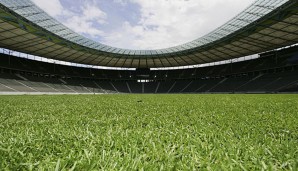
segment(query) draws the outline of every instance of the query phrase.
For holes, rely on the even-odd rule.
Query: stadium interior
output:
[[[166,170],[211,170],[262,171],[273,170],[298,171],[298,0],[127,0],[0,0],[0,171],[38,170],[73,171],[116,170],[125,171]],[[157,18],[146,31],[158,30],[158,34],[148,34],[134,29],[139,27],[146,18],[142,12]],[[128,32],[114,23],[123,24],[115,16],[136,18],[137,25],[128,22]],[[75,32],[75,29],[93,31],[98,39],[79,31]],[[145,36],[144,43],[140,43],[139,38],[134,38],[132,31]],[[93,20],[99,20],[98,14],[108,19],[94,24]],[[58,16],[50,14],[60,7],[62,12]],[[187,33],[190,39],[183,39],[178,32]],[[82,27],[68,25],[67,21],[75,23],[80,22]],[[114,35],[109,43],[103,38],[107,35]],[[155,21],[167,28],[163,30],[155,26]],[[200,17],[206,21],[197,25],[195,20]],[[110,24],[104,30],[100,24],[106,21]],[[213,20],[206,15],[207,11],[217,20]],[[225,22],[228,17],[232,19],[221,25],[220,21]],[[229,16],[219,10],[231,12]],[[129,36],[117,36],[120,32]],[[158,39],[162,43],[155,43],[154,38]],[[85,28],[91,22],[95,25]],[[205,29],[200,35],[196,33]],[[240,13],[242,7],[247,7]],[[112,27],[118,29],[115,33]],[[118,12],[125,8],[123,13]]]
[[[106,46],[83,37],[73,32],[50,17],[31,2],[21,2],[1,1],[0,33],[0,47],[32,55],[69,62],[97,66],[120,67],[127,68],[127,70],[88,68],[44,62],[18,57],[4,53],[0,53],[0,92],[5,93],[89,93],[190,93],[275,93],[298,92],[298,50],[297,46],[298,38],[298,28],[297,24],[298,18],[297,1],[271,1],[266,3],[259,0],[225,25],[202,38],[184,45],[161,50],[140,51],[120,49]],[[234,62],[218,65],[211,65],[204,67],[190,67],[179,69],[167,69],[166,67],[188,66],[241,58],[250,55],[259,55],[254,59]],[[162,70],[151,68],[162,68],[166,68]],[[249,19],[243,17],[251,16]]]

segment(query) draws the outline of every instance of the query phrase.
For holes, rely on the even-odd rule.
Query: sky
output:
[[[142,50],[167,48],[189,42],[205,35],[223,24],[238,14],[255,1],[253,0],[31,0],[50,15],[74,31],[93,40],[97,41],[104,44],[120,48]]]

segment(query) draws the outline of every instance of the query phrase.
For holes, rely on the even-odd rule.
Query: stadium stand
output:
[[[276,51],[273,51],[261,54],[259,58],[247,61],[237,62],[229,64],[190,69],[172,70],[160,70],[146,71],[147,78],[143,79],[139,77],[141,71],[126,70],[122,71],[85,68],[48,63],[2,54],[0,56],[0,92],[45,93],[137,93],[269,93],[298,92],[298,64],[297,60],[298,48],[295,46]]]

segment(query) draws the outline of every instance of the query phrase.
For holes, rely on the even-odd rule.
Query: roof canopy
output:
[[[215,30],[206,35],[191,42],[181,45],[164,49],[154,50],[133,50],[116,48],[99,43],[84,37],[74,32],[51,17],[29,0],[0,0],[0,46],[13,50],[43,57],[77,63],[101,66],[136,68],[145,68],[170,67],[192,65],[214,62],[246,56],[298,43],[298,16],[297,1],[285,0],[258,0],[234,18]]]

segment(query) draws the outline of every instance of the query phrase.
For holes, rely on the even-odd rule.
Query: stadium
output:
[[[167,48],[151,50],[137,50],[113,47],[90,39],[65,26],[29,0],[0,0],[0,91],[1,97],[0,156],[0,168],[7,170],[128,170],[286,170],[298,170],[297,134],[298,86],[298,0],[257,0],[243,11],[223,25],[203,36],[187,43]]]

